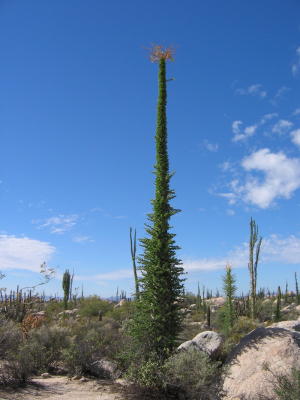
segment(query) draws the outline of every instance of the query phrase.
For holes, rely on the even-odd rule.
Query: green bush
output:
[[[113,308],[113,305],[107,301],[101,299],[97,296],[91,296],[80,300],[79,313],[80,316],[85,317],[98,317],[100,310],[102,313],[102,315],[104,315]]]
[[[274,387],[274,391],[276,395],[277,395],[279,400],[293,400],[300,399],[300,370],[293,369],[291,375],[289,376],[281,375],[276,377],[276,379]]]
[[[115,360],[123,345],[123,337],[119,332],[119,326],[116,322],[104,317],[104,320],[100,322],[99,321],[81,322],[73,323],[71,332],[70,345],[62,351],[64,362],[70,373],[85,373],[89,372],[90,366],[95,361],[104,358]]]
[[[128,301],[121,306],[117,308],[112,308],[107,314],[107,316],[114,319],[119,322],[122,322],[127,320],[131,318],[133,314],[135,305],[135,302],[133,301]]]
[[[9,355],[9,353],[13,353],[18,350],[19,344],[22,340],[22,333],[19,324],[13,321],[1,318],[0,321],[0,359],[6,359]]]
[[[35,373],[39,372],[39,373],[47,371],[55,362],[63,360],[63,352],[70,344],[71,339],[70,336],[71,332],[66,328],[55,325],[53,326],[43,326],[38,329],[30,331],[28,340],[20,348],[19,352],[30,353],[32,358],[32,369]]]
[[[164,366],[164,380],[165,384],[171,384],[180,387],[187,394],[189,399],[194,400],[202,400],[211,399],[211,396],[216,395],[217,389],[216,384],[220,375],[219,368],[220,363],[211,361],[208,356],[204,353],[194,349],[190,349],[186,351],[179,352],[168,359]]]
[[[227,336],[225,337],[225,341],[223,345],[223,356],[226,357],[226,356],[232,349],[242,338],[243,337],[256,328],[260,325],[258,321],[254,321],[251,319],[247,317],[239,317],[235,322],[232,328],[229,332]]]

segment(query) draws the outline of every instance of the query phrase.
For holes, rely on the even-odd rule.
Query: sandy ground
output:
[[[33,384],[17,391],[0,391],[0,400],[80,400],[127,400],[122,393],[122,386],[107,381],[89,380],[86,382],[81,382],[77,380],[71,380],[64,376],[54,376],[46,379],[38,378],[33,379]]]

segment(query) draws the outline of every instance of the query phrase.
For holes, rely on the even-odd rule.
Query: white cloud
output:
[[[235,215],[235,211],[231,209],[227,209],[229,210],[226,210],[227,215],[231,216]]]
[[[292,74],[295,76],[299,73],[300,69],[300,48],[299,46],[296,50],[296,60],[292,65]]]
[[[46,242],[41,241],[24,237],[19,238],[11,235],[0,235],[0,270],[15,269],[22,269],[36,272],[40,272],[40,266],[44,261],[48,261],[55,251],[55,247]]]
[[[78,215],[74,214],[72,215],[60,215],[46,219],[43,223],[38,226],[39,229],[49,228],[50,232],[50,233],[57,234],[62,234],[72,229],[76,224],[79,217]],[[33,221],[33,223],[40,223],[40,221]]]
[[[232,125],[232,129],[234,134],[234,136],[232,140],[235,142],[247,139],[249,137],[253,136],[255,133],[258,127],[259,126],[255,124],[255,125],[248,126],[242,131],[241,132],[240,128],[242,124],[242,121],[234,121]]]
[[[293,130],[290,134],[292,138],[292,142],[298,146],[300,147],[300,129],[296,129],[298,130]]]
[[[278,114],[276,113],[268,113],[270,114],[266,114],[261,118],[260,123],[260,125],[262,125],[266,123],[272,119],[278,117]]]
[[[82,276],[78,275],[73,279],[78,280],[84,280],[91,281],[89,280],[98,281],[107,281],[105,280],[111,281],[123,279],[131,278],[133,277],[133,273],[132,269],[121,269],[123,270],[119,270],[107,272],[101,274],[86,276]]]
[[[241,164],[245,171],[251,173],[246,176],[245,182],[241,183],[236,180],[230,182],[231,193],[221,193],[220,195],[229,199],[229,204],[233,204],[239,199],[259,207],[265,209],[271,206],[277,198],[282,198],[289,199],[300,186],[300,159],[296,158],[289,158],[282,152],[276,153],[272,153],[269,149],[265,148],[257,151],[244,159]],[[253,170],[263,174],[261,180],[257,175],[253,175]]]
[[[298,264],[300,263],[300,238],[293,235],[283,238],[277,235],[273,234],[265,238],[263,238],[261,250],[261,263],[267,263]],[[185,270],[189,272],[198,271],[210,271],[224,269],[227,264],[231,264],[235,268],[246,268],[248,264],[249,244],[245,242],[229,252],[226,256],[217,258],[206,258],[183,261],[183,266]]]
[[[244,123],[240,120],[237,120],[232,123],[232,131],[234,134],[234,136],[232,140],[234,142],[245,140],[250,137],[254,135],[259,127],[265,124],[274,118],[278,116],[278,114],[276,113],[268,113],[270,114],[265,114],[258,122],[252,125],[247,126],[242,131],[241,127]]]
[[[240,88],[236,90],[236,93],[240,95],[248,95],[257,96],[261,98],[265,98],[267,95],[267,94],[266,90],[264,90],[261,84],[253,84],[246,88]]]
[[[213,152],[217,152],[219,148],[219,145],[216,143],[211,143],[207,140],[204,140],[203,143],[204,146],[208,151]]]
[[[287,86],[283,86],[279,88],[272,99],[271,98],[270,103],[274,106],[278,106],[279,102],[285,98],[285,94],[290,91],[290,88],[286,87]]]
[[[293,126],[293,124],[291,121],[285,120],[280,120],[273,126],[272,131],[273,133],[280,134],[284,134],[288,132]]]
[[[93,242],[95,241],[88,236],[76,236],[72,238],[73,242],[78,243]]]
[[[300,115],[300,108],[297,108],[293,113],[294,116],[296,116]]]

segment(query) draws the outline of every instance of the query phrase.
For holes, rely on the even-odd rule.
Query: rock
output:
[[[195,336],[193,339],[185,342],[180,345],[177,350],[187,350],[192,347],[200,351],[204,352],[210,356],[215,356],[220,349],[223,342],[222,336],[216,332],[210,331],[204,331]]]
[[[127,303],[127,300],[125,299],[121,299],[119,303],[114,306],[114,308],[118,308],[123,306],[123,305]]]
[[[71,317],[75,317],[77,314],[79,310],[80,309],[74,308],[76,309],[69,310],[65,310],[59,313],[58,316],[61,318],[65,316]]]
[[[71,378],[73,380],[80,380],[81,378],[81,376],[76,375]]]
[[[300,333],[295,331],[286,329],[279,327],[258,327],[243,338],[237,346],[230,353],[226,362],[227,372],[224,378],[223,389],[225,391],[227,400],[240,399],[250,400],[259,398],[265,396],[269,398],[276,399],[273,390],[274,374],[289,374],[292,368],[300,368]],[[265,368],[268,366],[270,371]]]
[[[197,305],[195,304],[191,304],[189,307],[190,310],[193,310],[197,308]]]
[[[79,380],[79,382],[86,382],[89,380],[87,378],[83,377],[82,376]]]
[[[44,311],[38,311],[40,312],[36,312],[32,314],[32,315],[40,317],[44,317],[46,314],[46,312]]]
[[[207,304],[213,306],[217,307],[218,308],[223,306],[226,302],[226,298],[222,297],[214,297],[216,298],[211,298],[207,300],[206,301]]]
[[[281,328],[294,331],[299,331],[300,333],[300,319],[296,320],[290,321],[283,321],[276,323],[273,324],[268,327],[269,328]]]
[[[295,310],[296,312],[300,313],[300,305],[297,305],[295,308]]]
[[[46,379],[51,377],[52,376],[48,373],[42,373],[41,376],[42,378]]]
[[[114,362],[106,360],[98,360],[94,362],[90,366],[89,370],[91,374],[99,378],[111,379],[115,379],[120,378],[121,374],[122,373],[119,371],[117,366]]]

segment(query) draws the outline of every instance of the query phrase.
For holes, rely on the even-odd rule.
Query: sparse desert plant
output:
[[[217,392],[217,386],[218,378],[220,375],[219,362],[211,361],[206,354],[192,348],[191,349],[177,353],[170,357],[166,362],[164,366],[164,380],[165,384],[171,384],[182,388],[190,400],[207,400],[212,398],[211,396]]]
[[[100,310],[102,313],[102,315],[106,315],[105,314],[113,309],[113,305],[107,301],[101,299],[97,296],[91,296],[80,300],[80,305],[79,314],[83,317],[98,317]]]
[[[234,324],[228,335],[225,339],[225,341],[223,345],[223,357],[226,357],[227,355],[232,349],[236,344],[238,344],[242,337],[243,337],[254,329],[258,327],[260,325],[258,321],[254,320],[254,322],[251,318],[245,317],[239,317],[234,323]]]

